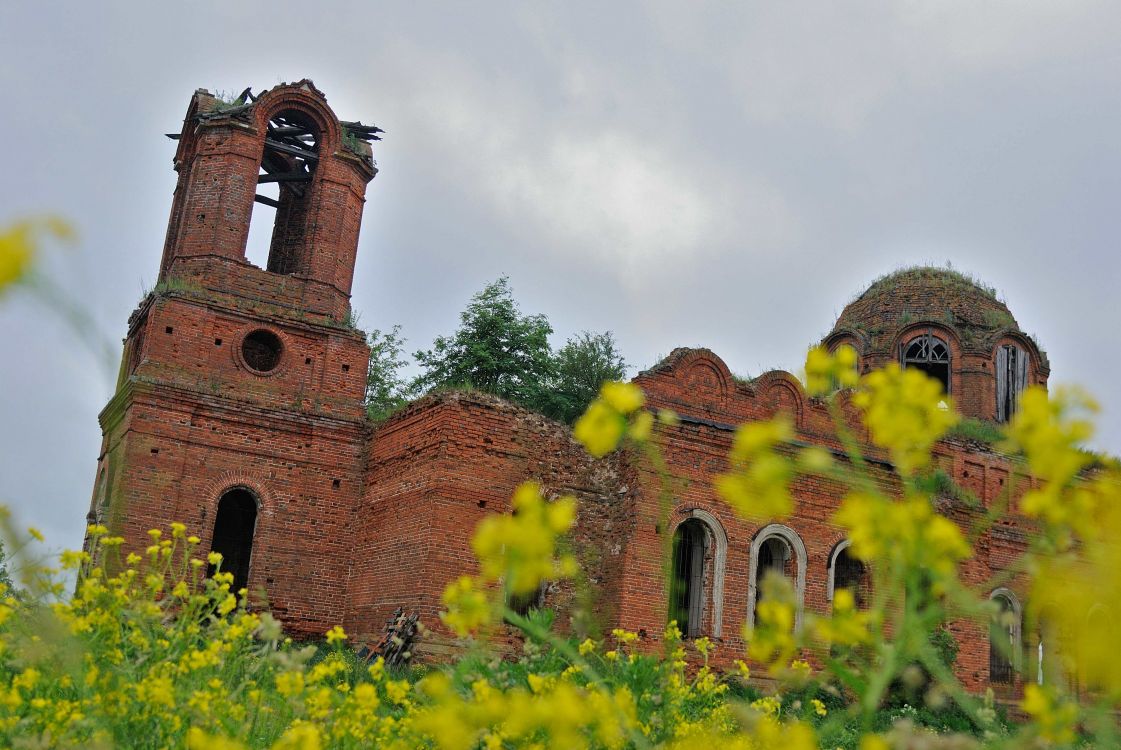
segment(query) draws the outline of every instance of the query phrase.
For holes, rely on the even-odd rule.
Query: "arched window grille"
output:
[[[224,493],[219,501],[211,547],[212,551],[222,554],[221,570],[234,575],[231,590],[235,592],[247,587],[249,578],[250,564],[258,509],[255,496],[246,488],[233,488]]]
[[[827,591],[829,600],[832,602],[835,592],[840,589],[848,589],[852,594],[855,605],[858,609],[864,609],[869,605],[871,592],[871,583],[866,565],[860,560],[854,557],[850,551],[851,541],[845,540],[837,545],[830,558],[828,573],[829,577]]]
[[[754,628],[757,603],[762,599],[762,582],[770,570],[789,578],[795,591],[796,601],[795,629],[800,629],[802,621],[807,557],[804,543],[794,530],[780,524],[771,524],[758,532],[750,548],[748,594],[748,628]]]
[[[998,608],[990,624],[989,651],[989,664],[990,682],[994,684],[1011,684],[1014,680],[1014,673],[1019,670],[1021,655],[1021,624],[1022,616],[1019,602],[1014,593],[1004,588],[999,588],[990,595],[990,599],[997,604]]]
[[[674,534],[668,620],[677,622],[678,627],[685,637],[695,637],[701,634],[704,605],[705,562],[707,542],[707,535],[703,522],[696,519],[689,519],[678,526]]]
[[[929,331],[910,340],[902,345],[901,358],[902,367],[919,369],[936,379],[942,384],[944,393],[949,394],[950,390],[950,350],[946,342],[941,338]]]

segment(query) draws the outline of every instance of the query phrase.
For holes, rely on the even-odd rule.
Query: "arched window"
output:
[[[902,346],[901,359],[902,367],[919,369],[936,379],[942,384],[944,393],[949,394],[950,390],[950,349],[945,341],[929,331],[917,337],[910,340]]]
[[[221,570],[232,574],[234,578],[231,590],[235,592],[248,586],[250,564],[257,513],[257,502],[255,496],[246,488],[234,488],[227,491],[219,500],[211,547],[212,551],[222,554]]]
[[[998,608],[990,624],[989,651],[989,662],[990,682],[994,684],[1011,684],[1014,680],[1014,673],[1019,669],[1021,654],[1021,610],[1019,602],[1014,593],[1005,588],[999,588],[990,595],[990,599],[997,604]]]
[[[1011,343],[998,348],[996,354],[996,419],[1000,422],[1008,421],[1016,414],[1020,395],[1027,385],[1028,371],[1028,358],[1026,352]]]
[[[859,610],[868,607],[871,590],[871,584],[865,564],[850,554],[851,540],[844,540],[834,548],[829,560],[827,593],[829,600],[833,601],[835,592],[839,589],[847,589],[852,593],[855,605]]]
[[[319,160],[319,132],[311,117],[299,110],[287,109],[274,114],[268,121],[258,179],[259,193],[255,195],[254,219],[259,219],[261,211],[274,210],[270,236],[266,237],[268,222],[251,221],[247,253],[268,243],[267,270],[279,274],[307,272],[307,230],[310,224],[307,214],[313,176]]]
[[[781,524],[771,524],[758,532],[751,545],[749,565],[748,614],[748,628],[754,628],[756,606],[762,595],[761,584],[768,571],[774,571],[790,579],[796,595],[796,629],[800,629],[802,621],[807,557],[804,544],[795,531]]]
[[[707,536],[704,524],[697,519],[688,519],[677,528],[674,534],[668,617],[670,621],[676,620],[679,630],[687,637],[700,636],[704,605],[705,557],[707,542]]]

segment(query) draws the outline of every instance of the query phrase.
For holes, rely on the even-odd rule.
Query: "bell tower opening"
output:
[[[257,180],[257,192],[255,196],[246,249],[246,259],[272,273],[289,274],[307,271],[306,236],[307,217],[314,177],[319,161],[320,133],[313,120],[298,109],[284,109],[269,118]]]

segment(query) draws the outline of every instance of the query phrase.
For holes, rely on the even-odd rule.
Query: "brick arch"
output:
[[[909,323],[901,329],[892,340],[890,355],[898,363],[900,348],[903,344],[924,333],[930,331],[947,342],[951,355],[951,372],[960,365],[963,352],[962,342],[956,329],[943,322],[930,320]]]
[[[680,358],[676,365],[679,375],[685,379],[699,381],[708,389],[718,392],[721,397],[726,397],[730,389],[730,385],[733,381],[730,370],[720,357],[711,351],[706,349],[691,350]]]
[[[280,112],[287,109],[295,110],[311,118],[319,131],[319,152],[322,158],[331,154],[341,145],[342,133],[338,118],[327,103],[325,95],[315,87],[311,80],[305,79],[295,83],[278,86],[262,93],[254,103],[254,123],[263,141],[269,119]]]
[[[205,530],[205,537],[212,546],[219,500],[228,492],[235,489],[246,489],[256,500],[257,509],[251,545],[250,560],[246,584],[252,591],[255,577],[255,571],[259,571],[262,551],[268,546],[270,511],[274,503],[265,483],[257,475],[242,471],[231,471],[223,474],[206,485],[204,492],[206,514],[202,520]]]
[[[230,490],[240,487],[247,489],[252,493],[257,501],[259,520],[265,517],[274,505],[274,500],[266,485],[259,476],[250,472],[242,471],[228,471],[206,484],[202,493],[205,506],[205,512],[202,522],[212,525],[215,517],[218,502],[223,495]]]
[[[712,596],[712,636],[718,638],[722,637],[722,628],[724,589],[728,543],[727,533],[723,525],[717,517],[705,509],[693,507],[687,510],[675,521],[671,533],[671,540],[681,525],[690,520],[697,520],[704,524],[712,536],[714,543],[713,557]]]
[[[787,400],[791,407],[792,416],[797,427],[802,424],[806,398],[803,385],[796,377],[787,371],[779,370],[773,370],[762,374],[753,383],[757,397],[761,397],[763,401],[771,408],[772,413],[777,413],[782,403]]]
[[[843,327],[834,331],[822,341],[822,345],[828,350],[832,352],[839,344],[846,343],[851,344],[857,352],[859,357],[863,357],[870,345],[870,340],[868,336],[853,328],[847,327]]]
[[[772,538],[779,538],[789,546],[797,564],[795,579],[796,613],[795,618],[795,631],[801,631],[804,612],[804,597],[806,582],[806,570],[808,563],[808,555],[804,543],[798,533],[788,526],[777,523],[772,523],[760,529],[755,535],[751,542],[749,555],[747,627],[749,631],[754,629],[756,604],[758,596],[756,580],[760,553],[763,543]]]

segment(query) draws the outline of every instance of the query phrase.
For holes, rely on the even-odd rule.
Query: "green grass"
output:
[[[991,446],[995,446],[1004,439],[1004,432],[1002,427],[995,422],[976,418],[964,417],[955,426],[948,431],[947,437]]]

